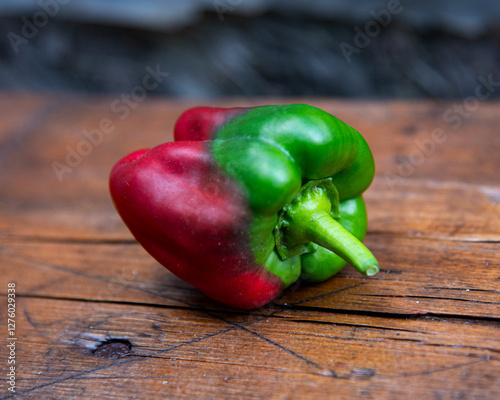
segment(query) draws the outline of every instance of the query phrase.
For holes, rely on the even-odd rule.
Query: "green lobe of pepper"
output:
[[[315,107],[300,104],[281,106],[267,106],[251,109],[226,122],[213,133],[212,151],[215,159],[225,172],[239,182],[246,195],[254,216],[250,232],[251,246],[257,262],[264,264],[267,269],[281,278],[286,286],[290,285],[300,276],[302,280],[317,282],[328,278],[342,268],[348,261],[363,274],[372,275],[378,271],[378,265],[374,257],[362,243],[366,230],[366,211],[361,194],[370,184],[374,175],[374,163],[372,154],[363,137],[353,128],[331,115]],[[316,223],[308,223],[312,218]]]

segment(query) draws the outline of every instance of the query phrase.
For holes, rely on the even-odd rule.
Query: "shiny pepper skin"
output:
[[[264,305],[297,280],[316,282],[326,280],[336,273],[348,262],[365,275],[372,275],[379,271],[377,260],[362,243],[367,227],[366,209],[362,196],[374,177],[373,156],[364,138],[353,128],[331,115],[315,107],[301,104],[246,108],[221,108],[199,107],[188,110],[180,116],[175,127],[175,141],[163,144],[151,149],[137,151],[125,157],[114,166],[110,176],[110,191],[116,209],[136,239],[158,261],[181,279],[195,286],[209,297],[235,308],[250,309]]]

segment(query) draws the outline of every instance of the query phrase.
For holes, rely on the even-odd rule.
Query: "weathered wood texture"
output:
[[[365,195],[370,219],[366,242],[381,263],[381,273],[366,279],[349,266],[331,280],[317,285],[293,287],[269,305],[249,313],[232,310],[215,303],[156,263],[134,240],[113,209],[107,190],[107,176],[113,164],[127,152],[171,140],[175,117],[196,102],[146,100],[128,113],[112,113],[112,98],[4,94],[0,96],[0,242],[1,292],[5,300],[8,282],[16,282],[17,388],[15,398],[50,399],[160,399],[330,399],[500,399],[500,166],[499,103],[483,102],[459,123],[446,117],[454,102],[352,102],[298,98],[325,109],[359,129],[372,147],[378,168],[375,181]],[[108,118],[114,128],[99,141],[59,179],[51,166],[55,160],[65,165],[68,151],[76,150],[88,131],[98,128]],[[298,99],[244,100],[211,102],[220,106],[290,102]],[[2,373],[0,398],[8,398],[6,375]],[[5,338],[7,321],[5,305],[0,312]],[[6,365],[7,353],[2,345],[2,371]]]

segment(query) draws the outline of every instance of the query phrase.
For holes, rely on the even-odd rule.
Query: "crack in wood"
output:
[[[487,289],[475,288],[454,287],[447,287],[429,286],[425,286],[421,288],[423,289],[436,290],[452,290],[456,291],[475,292],[484,292],[489,293],[500,294],[500,291]]]
[[[345,326],[358,328],[375,329],[391,331],[403,332],[420,333],[425,334],[425,332],[415,330],[400,328],[396,328],[380,326],[363,324],[344,323],[340,322],[323,321],[315,320],[300,319],[282,318],[285,320],[290,322],[303,323],[323,324],[327,325],[340,326]]]
[[[500,319],[499,317],[476,316],[430,312],[418,313],[420,314],[408,313],[380,312],[368,310],[353,310],[337,309],[328,307],[293,305],[287,305],[275,304],[283,308],[272,313],[266,314],[260,314],[252,312],[243,312],[238,310],[226,309],[206,308],[195,305],[185,305],[185,306],[126,301],[110,300],[104,300],[62,297],[33,295],[29,294],[16,294],[20,298],[26,298],[84,302],[124,305],[125,306],[139,306],[159,308],[185,310],[201,312],[214,317],[212,314],[231,314],[241,316],[257,316],[261,315],[265,318],[281,318],[288,319],[281,316],[276,316],[275,314],[286,310],[291,311],[303,311],[322,312],[347,315],[357,315],[399,319],[412,319],[412,320],[433,318],[444,320],[456,319],[470,323],[486,323],[490,322],[497,323]],[[318,323],[323,323],[319,320]],[[215,318],[220,319],[220,317]]]
[[[470,323],[479,322],[477,323],[486,322],[498,323],[500,317],[479,316],[475,316],[456,314],[450,314],[434,312],[408,313],[401,312],[401,313],[379,311],[365,310],[353,310],[337,309],[329,307],[311,306],[306,306],[300,305],[298,306],[294,306],[293,309],[303,311],[325,312],[338,314],[357,315],[401,319],[416,319],[425,318],[450,319],[454,319],[466,321]]]
[[[25,243],[27,242],[43,244],[66,244],[70,245],[74,244],[89,245],[129,245],[138,246],[140,245],[134,238],[107,238],[105,237],[93,239],[89,238],[67,237],[42,236],[22,235],[13,235],[7,234],[2,239],[6,241]],[[451,234],[436,235],[422,232],[417,233],[409,232],[398,232],[379,230],[372,230],[368,229],[366,237],[377,236],[397,237],[412,238],[431,241],[467,243],[475,243],[496,244],[500,243],[500,239],[489,239],[463,236],[455,237]]]
[[[422,299],[445,300],[454,301],[469,302],[483,304],[491,304],[496,305],[500,304],[500,302],[492,302],[469,299],[459,298],[435,296],[413,295],[401,295],[381,294],[363,293],[361,296],[366,297],[395,298],[403,298]],[[359,296],[359,294],[355,294]]]
[[[227,322],[239,327],[245,331],[251,334],[256,336],[260,339],[265,341],[293,356],[320,370],[319,375],[324,376],[329,376],[335,378],[340,377],[332,370],[326,370],[314,361],[310,360],[306,357],[268,338],[259,333],[247,328],[246,326],[243,326],[230,321]]]
[[[24,243],[51,244],[63,244],[72,245],[76,244],[83,245],[132,245],[137,246],[140,244],[133,238],[128,239],[124,238],[122,239],[116,238],[99,238],[93,239],[89,238],[67,237],[40,236],[24,235],[7,235],[1,238],[4,241]]]
[[[406,232],[397,232],[377,230],[372,230],[368,229],[366,236],[368,237],[373,236],[404,237],[405,238],[412,238],[430,241],[450,242],[465,243],[475,243],[496,244],[500,243],[500,239],[489,239],[469,237],[454,237],[449,234],[443,235],[436,235],[419,232],[418,233]]]

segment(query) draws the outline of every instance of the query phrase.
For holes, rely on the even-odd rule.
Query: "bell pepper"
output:
[[[376,259],[362,243],[367,229],[367,216],[362,194],[369,186],[374,176],[374,160],[366,141],[355,129],[328,113],[310,105],[292,104],[243,108],[221,108],[199,107],[188,110],[179,117],[174,130],[175,141],[132,153],[118,162],[110,172],[110,191],[116,209],[138,242],[160,263],[181,279],[193,285],[208,296],[231,307],[249,309],[266,304],[295,282],[321,282],[335,274],[348,262],[364,275],[373,276],[379,269]]]

